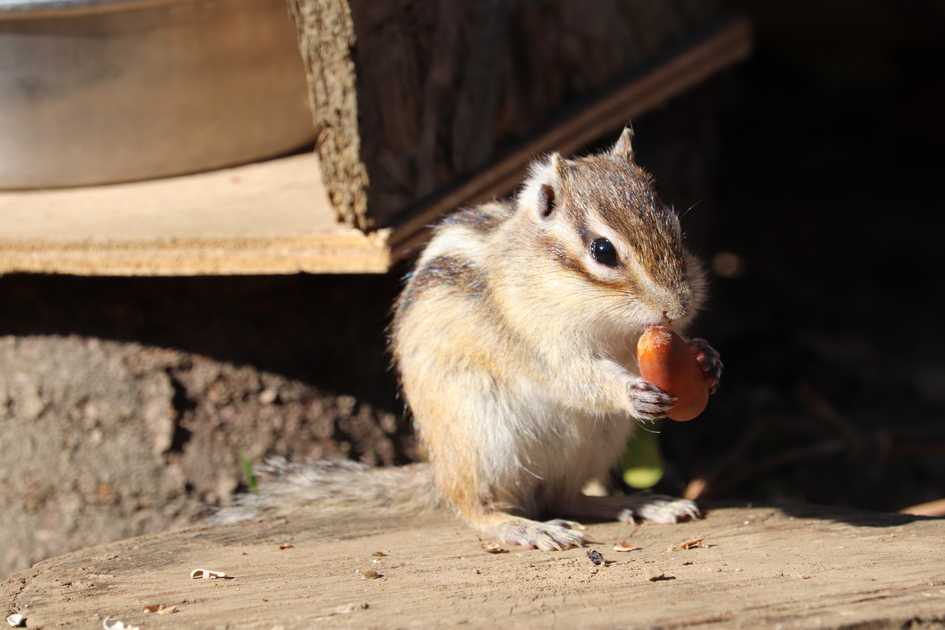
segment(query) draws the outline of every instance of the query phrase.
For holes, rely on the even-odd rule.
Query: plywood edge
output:
[[[354,228],[329,233],[284,237],[207,239],[203,238],[104,242],[91,240],[80,242],[56,241],[0,241],[0,270],[4,273],[48,273],[91,276],[163,276],[292,274],[301,272],[323,274],[368,273],[384,273],[389,269],[390,260],[386,230],[366,235]]]
[[[739,16],[721,18],[655,58],[648,64],[601,97],[572,113],[552,122],[544,132],[521,144],[484,170],[437,197],[420,203],[395,225],[390,239],[393,259],[398,260],[412,257],[428,239],[430,227],[440,216],[463,205],[478,203],[497,197],[510,194],[525,175],[529,163],[535,156],[552,151],[569,154],[619,129],[635,118],[655,108],[727,67],[748,57],[752,46],[752,35],[749,20]]]
[[[244,275],[310,273],[384,273],[390,264],[387,230],[366,234],[336,222],[322,182],[318,156],[310,153],[205,173],[143,182],[59,190],[0,192],[0,273],[38,273],[107,276]]]

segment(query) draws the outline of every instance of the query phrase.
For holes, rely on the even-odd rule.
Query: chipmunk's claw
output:
[[[709,388],[709,393],[713,394],[718,391],[720,379],[724,368],[723,363],[721,362],[719,353],[713,348],[704,339],[692,339],[687,342],[690,349],[702,368]]]
[[[628,385],[634,416],[644,420],[654,420],[664,417],[669,410],[676,404],[677,398],[669,394],[659,387],[638,377]]]

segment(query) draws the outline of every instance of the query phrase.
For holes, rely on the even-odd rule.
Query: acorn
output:
[[[679,421],[686,421],[697,417],[706,407],[709,395],[709,388],[702,367],[684,339],[670,329],[662,326],[650,326],[642,334],[637,345],[637,357],[641,378],[655,385],[676,398],[678,402],[665,414],[668,418]]]

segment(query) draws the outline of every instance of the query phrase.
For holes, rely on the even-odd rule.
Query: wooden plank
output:
[[[27,616],[27,627],[98,628],[106,616],[149,629],[192,627],[270,628],[353,627],[374,628],[417,627],[600,628],[627,627],[698,628],[866,628],[939,627],[945,611],[945,520],[809,506],[781,507],[729,507],[710,510],[704,520],[669,526],[646,523],[635,526],[616,523],[590,525],[587,530],[606,563],[593,566],[582,548],[553,553],[511,548],[510,553],[486,554],[477,533],[445,515],[401,517],[349,513],[319,516],[314,512],[148,536],[85,549],[37,564],[0,584],[0,607]],[[190,579],[190,571],[200,568],[226,572],[232,579]],[[144,605],[175,605],[180,611],[169,615],[146,614]],[[636,552],[616,553],[613,544],[626,539],[640,547]],[[679,550],[680,542],[703,537],[703,546]],[[647,570],[663,573],[663,579],[648,581]],[[379,573],[378,579],[362,579],[366,569]]]
[[[484,170],[440,196],[422,203],[412,210],[404,213],[401,221],[394,224],[390,242],[394,260],[413,256],[429,236],[429,226],[444,214],[454,209],[510,194],[525,175],[528,163],[537,155],[553,151],[568,155],[599,139],[734,63],[747,57],[751,49],[751,30],[747,19],[735,17],[723,20],[694,35],[690,40],[658,57],[610,92],[570,114],[551,122],[544,132],[516,147]]]
[[[385,231],[367,235],[337,223],[321,180],[318,156],[311,153],[202,174],[108,186],[53,190],[0,192],[0,273],[24,272],[87,275],[171,275],[329,273],[381,273],[390,265]]]

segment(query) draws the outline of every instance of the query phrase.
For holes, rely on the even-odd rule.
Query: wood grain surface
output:
[[[107,616],[145,628],[217,627],[260,628],[358,627],[362,628],[484,626],[517,628],[584,627],[729,628],[733,627],[848,628],[938,627],[945,615],[945,520],[803,506],[783,507],[742,507],[712,508],[703,520],[671,526],[606,524],[588,526],[594,545],[558,553],[510,548],[507,553],[488,554],[473,531],[444,515],[377,519],[355,514],[265,519],[138,538],[83,550],[38,564],[0,584],[0,607],[26,615],[28,628],[98,628]],[[233,579],[190,579],[193,569],[221,570]],[[144,613],[145,605],[176,606],[179,612],[166,615]],[[623,553],[614,551],[615,543],[626,540],[641,549]],[[585,553],[597,549],[606,562],[595,567]],[[686,550],[681,543],[701,538],[702,542]]]

